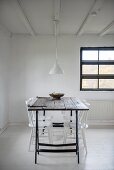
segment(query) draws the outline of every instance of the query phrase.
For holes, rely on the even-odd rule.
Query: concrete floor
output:
[[[82,144],[80,144],[80,163],[78,166],[77,161],[77,159],[75,153],[40,153],[39,157],[38,158],[38,163],[36,166],[34,163],[34,152],[28,152],[28,143],[30,135],[30,129],[26,126],[22,125],[24,126],[9,126],[6,130],[0,137],[0,170],[53,170],[114,170],[114,129],[88,129],[87,132],[87,139],[88,153],[86,157]]]

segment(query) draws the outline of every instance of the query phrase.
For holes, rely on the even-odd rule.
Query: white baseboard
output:
[[[9,125],[8,126],[8,122],[4,127],[0,129],[0,135],[7,129]]]
[[[99,127],[104,128],[108,128],[109,127],[114,128],[114,120],[88,120],[88,124],[90,128],[101,128]]]
[[[28,123],[26,122],[9,122],[8,124],[9,126],[16,125],[28,125]]]
[[[101,126],[99,125],[104,126],[106,126],[104,125],[109,126],[114,126],[114,120],[88,120],[88,123],[91,127],[91,125],[95,125],[98,126],[96,125]],[[9,126],[12,125],[28,125],[28,122],[9,122],[8,124]]]
[[[114,128],[114,120],[88,120],[89,129],[90,128]],[[1,134],[9,127],[7,126],[11,126],[16,125],[14,126],[18,125],[23,126],[23,125],[28,126],[28,122],[11,122],[7,123],[4,127],[5,128],[0,129],[0,134]]]
[[[23,126],[25,126],[23,125],[28,126],[28,123],[26,122],[9,122],[2,128],[0,128],[0,135],[10,126],[16,125],[15,126],[17,125]]]

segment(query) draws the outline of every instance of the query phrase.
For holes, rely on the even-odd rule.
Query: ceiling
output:
[[[54,19],[59,20],[58,29],[58,33],[61,34],[84,35],[83,34],[95,34],[102,36],[108,34],[114,34],[114,0],[0,0],[0,28],[2,28],[12,34],[20,34],[41,35],[47,35],[54,34],[54,26],[53,21]]]

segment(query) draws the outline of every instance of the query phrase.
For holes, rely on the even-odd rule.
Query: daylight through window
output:
[[[84,90],[88,91],[92,90],[99,91],[105,91],[114,90],[114,47],[81,47],[80,50],[80,90]]]

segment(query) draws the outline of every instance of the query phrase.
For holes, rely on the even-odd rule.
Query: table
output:
[[[64,97],[60,99],[62,100],[56,100],[50,97],[37,97],[36,101],[31,105],[28,106],[28,111],[36,111],[36,126],[35,143],[35,164],[37,164],[37,156],[39,153],[40,152],[58,152],[56,153],[65,152],[76,152],[76,153],[78,160],[78,164],[79,162],[79,148],[78,131],[78,111],[89,110],[87,106],[75,97]],[[45,114],[45,112],[51,110],[49,111],[54,111],[58,110],[63,111],[71,111],[71,115],[73,110],[74,112],[75,110],[76,118],[76,141],[75,143],[59,144],[54,144],[40,143],[39,141],[39,137],[38,120],[38,112],[42,110]],[[63,146],[74,146],[77,148],[73,149],[60,149],[56,150],[52,149],[40,149],[39,145],[40,146],[58,147]]]

